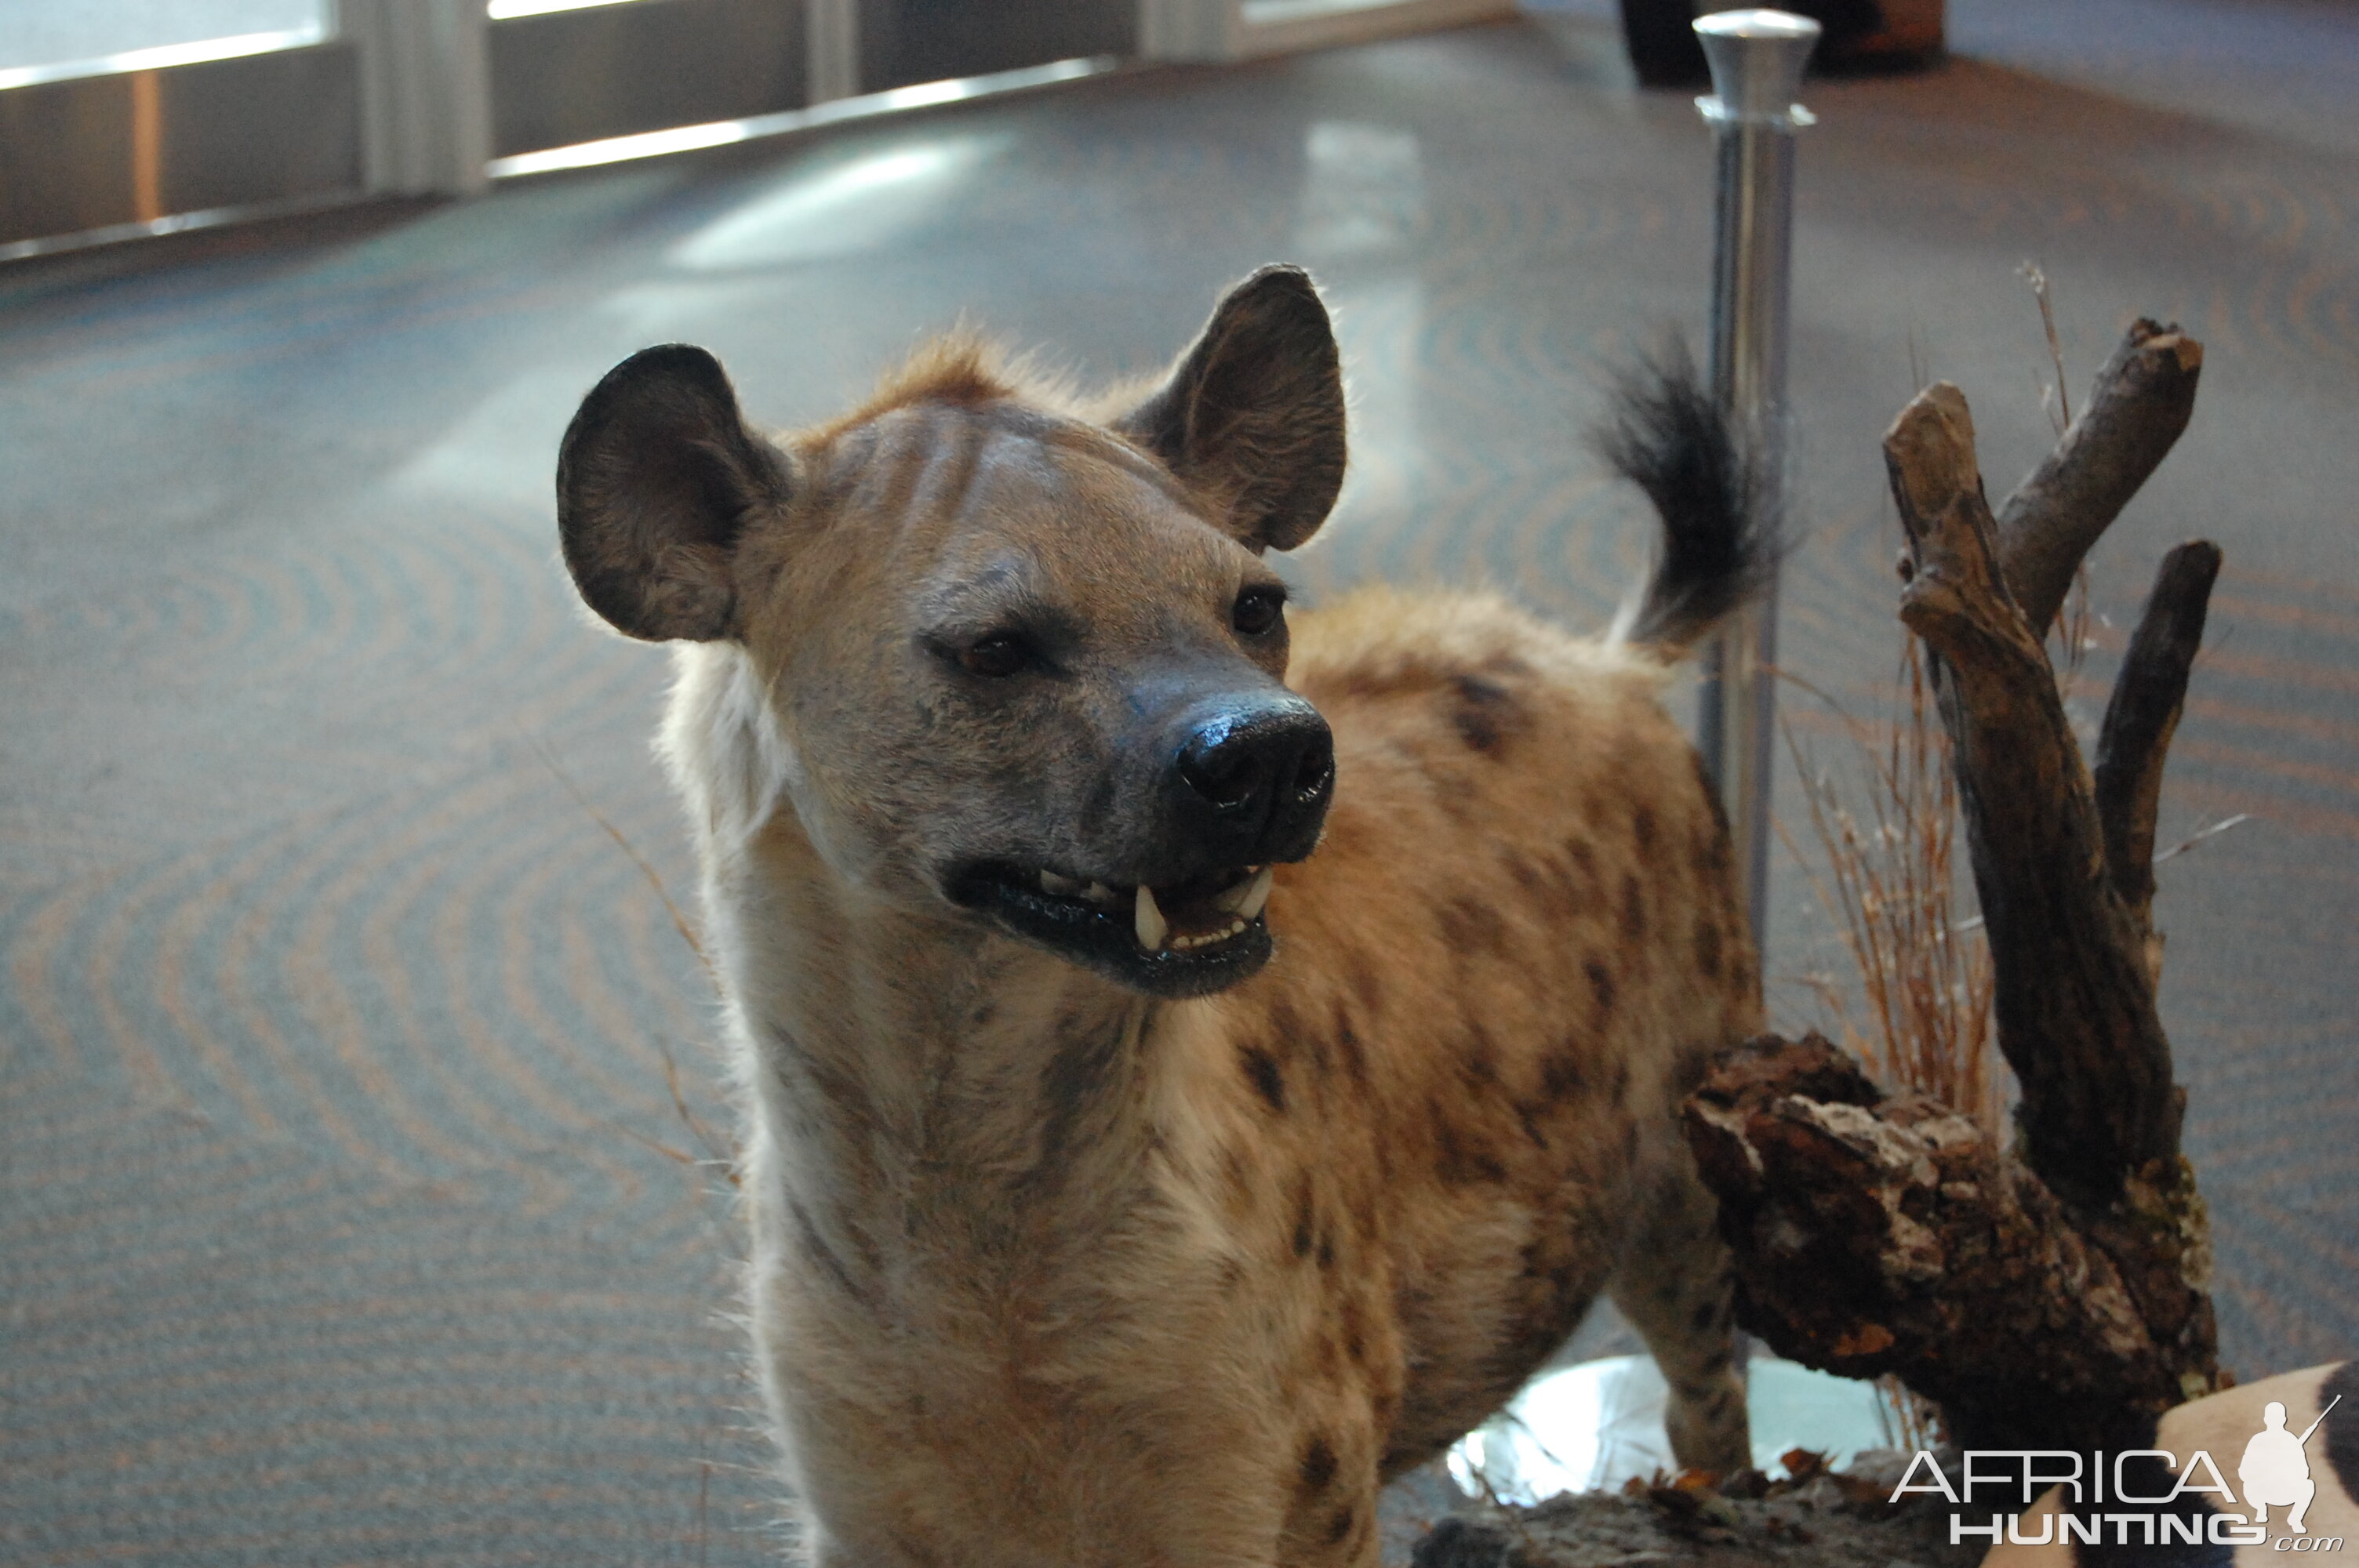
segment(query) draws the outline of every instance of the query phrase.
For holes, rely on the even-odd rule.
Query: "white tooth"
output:
[[[1241,907],[1253,884],[1254,878],[1249,875],[1240,877],[1237,881],[1219,893],[1212,901],[1216,907],[1225,912],[1234,914]]]
[[[1137,887],[1135,907],[1136,934],[1141,946],[1150,952],[1162,951],[1168,932],[1168,925],[1156,902],[1149,887],[1143,883]]]
[[[1102,905],[1112,905],[1117,901],[1114,891],[1104,883],[1093,881],[1089,882],[1082,895],[1091,903]]]
[[[1040,876],[1040,892],[1056,893],[1060,898],[1068,897],[1082,891],[1082,884],[1071,877],[1061,877],[1053,871],[1041,871]]]
[[[1235,907],[1234,912],[1247,923],[1259,916],[1267,903],[1274,882],[1274,866],[1264,866],[1247,885],[1244,895]]]

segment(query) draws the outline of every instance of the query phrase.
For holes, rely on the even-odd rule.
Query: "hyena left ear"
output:
[[[733,550],[747,519],[759,509],[785,502],[788,470],[784,454],[745,427],[728,377],[710,352],[675,343],[642,351],[612,369],[585,398],[562,438],[557,477],[558,512],[564,557],[577,588],[589,606],[626,635],[652,641],[722,639],[737,631]]]
[[[1338,351],[1326,312],[1308,275],[1298,267],[1273,265],[1256,272],[1223,297],[1199,339],[1180,359],[1167,383],[1114,427],[1162,459],[1181,481],[1205,493],[1223,513],[1228,531],[1253,550],[1293,548],[1309,539],[1323,523],[1341,488],[1346,462],[1344,403]]]

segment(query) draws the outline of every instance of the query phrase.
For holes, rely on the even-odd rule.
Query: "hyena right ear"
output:
[[[1228,531],[1255,552],[1290,549],[1307,541],[1324,521],[1341,489],[1346,460],[1344,398],[1339,355],[1328,316],[1309,275],[1295,266],[1264,266],[1229,291],[1164,384],[1114,427],[1162,459],[1181,481],[1202,492],[1222,510]]]
[[[647,640],[721,640],[737,630],[732,551],[750,513],[785,500],[788,466],[782,453],[745,427],[726,373],[708,351],[676,343],[645,350],[613,368],[583,401],[562,439],[557,475],[558,512],[564,557],[578,589],[590,607],[625,634]]]

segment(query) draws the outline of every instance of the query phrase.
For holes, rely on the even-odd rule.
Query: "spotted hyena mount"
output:
[[[558,483],[565,558],[588,605],[627,635],[680,644],[660,750],[690,809],[740,1093],[755,1358],[819,1563],[1034,1568],[1375,1563],[1377,1488],[1495,1411],[1606,1290],[1666,1368],[1680,1462],[1724,1471],[1748,1459],[1723,1258],[1670,1115],[1710,1054],[1757,1030],[1757,977],[1713,801],[1658,697],[1669,666],[1759,575],[1744,467],[1707,401],[1679,371],[1628,388],[1613,456],[1663,511],[1669,547],[1625,638],[1573,639],[1490,598],[1365,594],[1292,622],[1267,555],[1311,537],[1344,473],[1343,394],[1327,316],[1305,274],[1270,267],[1234,288],[1160,384],[1091,405],[1032,384],[973,341],[938,344],[843,418],[772,440],[745,425],[721,367],[697,348],[653,348],[620,364],[587,397],[564,440]]]

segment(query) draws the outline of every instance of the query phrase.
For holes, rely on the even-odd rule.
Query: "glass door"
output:
[[[492,126],[490,156],[500,159],[669,129],[759,117],[802,107],[810,102],[805,0],[490,0],[486,8]]]
[[[212,212],[329,199],[361,189],[360,79],[353,49],[335,38],[328,0],[17,0],[0,8],[0,255],[38,248],[42,238],[79,232],[161,229]]]

